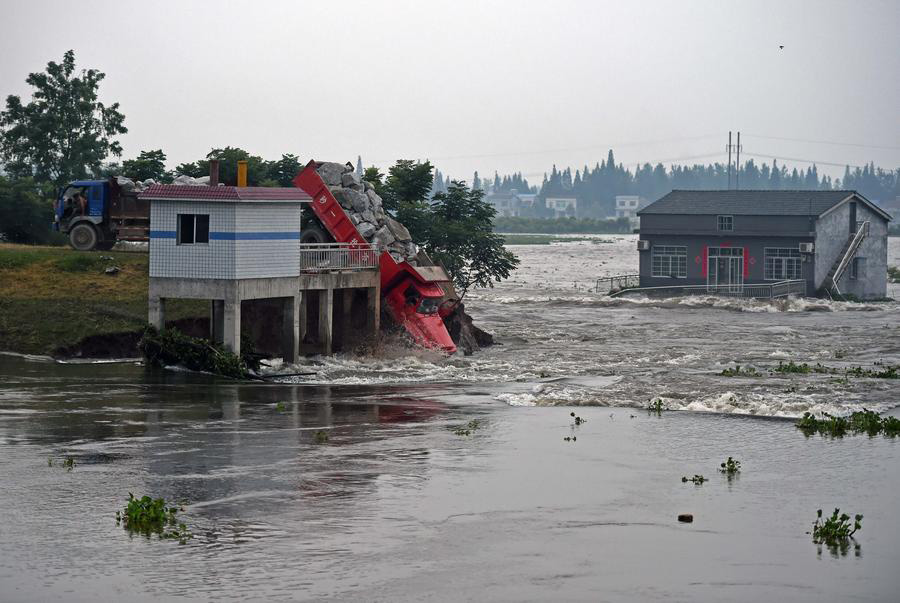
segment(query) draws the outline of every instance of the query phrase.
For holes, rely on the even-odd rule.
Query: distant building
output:
[[[573,197],[547,197],[545,201],[547,209],[553,212],[555,218],[570,216],[575,216],[577,209],[577,200]]]
[[[495,208],[497,216],[506,217],[516,217],[521,215],[521,202],[517,195],[513,192],[499,192],[486,195],[485,199]]]
[[[640,287],[702,285],[718,287],[805,279],[807,294],[825,290],[854,295],[862,300],[886,296],[887,234],[890,215],[854,191],[822,191],[744,190],[698,191],[675,190],[638,212],[640,220]]]
[[[637,212],[648,204],[646,200],[639,196],[635,195],[619,195],[615,197],[615,218],[626,218],[630,220],[635,228],[638,226],[638,221]]]

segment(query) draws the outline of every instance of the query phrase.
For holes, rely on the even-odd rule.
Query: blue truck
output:
[[[60,190],[55,206],[54,229],[68,235],[70,244],[74,249],[82,251],[111,249],[118,241],[147,241],[149,237],[149,201],[138,199],[137,193],[133,188],[129,190],[119,184],[115,177],[107,180],[79,180],[71,182]]]

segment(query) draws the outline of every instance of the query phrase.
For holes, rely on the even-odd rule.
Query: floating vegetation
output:
[[[567,436],[562,439],[567,442],[573,442],[577,441],[577,437],[575,436]]]
[[[810,365],[806,363],[797,364],[792,361],[785,363],[780,361],[777,367],[772,368],[774,372],[784,374],[807,374],[811,373],[828,374],[834,374],[838,372],[838,369],[827,367],[818,362],[814,365]]]
[[[575,426],[579,426],[587,421],[584,419],[579,416],[577,416],[575,412],[570,412],[570,416],[574,418],[574,424]]]
[[[723,370],[720,374],[720,376],[731,377],[761,377],[762,375],[755,367],[751,366],[744,368],[740,365],[736,365],[735,367],[730,367]]]
[[[823,365],[819,363],[812,365],[805,363],[798,364],[793,361],[784,362],[780,361],[777,367],[772,368],[772,373],[787,374],[840,374],[840,369]],[[888,379],[900,379],[900,366],[886,366],[876,361],[875,366],[880,368],[869,369],[858,366],[849,368],[843,370],[845,377],[877,378]],[[835,352],[835,357],[843,357],[841,352]]]
[[[139,348],[150,364],[161,366],[181,365],[191,370],[207,372],[236,379],[246,379],[249,375],[247,360],[229,351],[219,344],[214,344],[206,340],[188,336],[174,329],[165,329],[158,331],[148,325],[139,343]]]
[[[684,484],[689,481],[697,485],[702,485],[705,481],[709,480],[702,475],[698,475],[696,473],[693,477],[689,478],[684,475],[681,480]]]
[[[139,499],[129,492],[129,500],[123,510],[116,512],[116,523],[122,526],[131,533],[139,533],[149,538],[153,534],[157,534],[160,539],[178,539],[180,544],[185,544],[193,535],[187,528],[185,524],[176,522],[176,515],[179,509],[175,507],[169,507],[163,498],[152,499],[148,496],[144,496]]]
[[[63,461],[63,467],[68,471],[72,471],[76,465],[75,461],[73,457],[66,457]]]
[[[284,402],[278,402],[275,407],[276,411],[281,412],[285,412],[286,408]]]
[[[453,431],[455,435],[462,436],[468,436],[478,429],[481,425],[480,421],[476,419],[471,420],[464,426],[455,427]]]
[[[846,417],[835,416],[827,413],[822,413],[823,417],[819,418],[809,412],[804,413],[804,416],[794,425],[808,436],[817,433],[834,437],[840,437],[848,433],[866,433],[871,436],[881,433],[889,437],[897,436],[900,432],[900,419],[893,417],[883,417],[873,411],[864,408],[862,411],[857,411]]]
[[[729,476],[733,476],[740,472],[741,462],[732,458],[730,455],[726,460],[720,464],[719,471]]]
[[[889,379],[900,379],[900,371],[897,366],[887,366],[881,369],[865,369],[861,367],[855,367],[846,369],[845,374],[850,376]]]
[[[315,432],[314,439],[315,443],[319,444],[323,444],[329,442],[329,437],[328,432],[321,430]]]
[[[840,549],[843,553],[847,549],[855,533],[861,529],[862,514],[857,514],[853,517],[854,523],[850,523],[850,516],[845,513],[840,513],[840,508],[835,508],[831,516],[823,519],[822,509],[817,510],[817,518],[813,526],[812,534],[813,542],[817,544],[824,544],[833,550]]]
[[[663,410],[669,410],[665,407],[661,398],[650,399],[649,404],[647,409],[649,413],[655,413],[660,416]]]

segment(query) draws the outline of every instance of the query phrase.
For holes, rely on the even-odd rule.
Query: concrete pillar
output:
[[[356,289],[341,289],[342,299],[342,306],[339,319],[341,334],[340,340],[341,350],[345,352],[349,350],[351,342],[357,338],[354,332],[352,321],[352,306],[356,291]]]
[[[322,347],[322,355],[330,355],[332,352],[332,336],[333,314],[333,289],[329,288],[324,290],[319,290],[319,309],[318,340]]]
[[[210,300],[210,340],[216,343],[223,343],[224,331],[224,300],[215,300]]]
[[[295,364],[299,358],[299,354],[300,310],[301,302],[299,292],[292,297],[284,298],[283,326],[282,341],[283,358],[285,362]]]
[[[305,292],[301,292],[300,295],[299,320],[299,341],[301,346],[300,351],[303,352],[303,343],[306,339],[308,332],[308,314],[309,294]]]
[[[165,298],[151,296],[148,299],[148,320],[149,324],[160,330],[164,328],[165,324]]]
[[[377,336],[380,326],[380,287],[367,288],[367,323],[366,334],[370,336]]]
[[[228,299],[224,301],[223,340],[224,346],[235,354],[240,354],[241,346],[241,304],[240,297],[236,299]]]

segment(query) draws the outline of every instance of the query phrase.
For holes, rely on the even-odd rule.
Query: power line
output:
[[[862,169],[863,166],[845,163],[832,162],[819,160],[807,159],[778,155],[778,156],[759,153],[753,153],[747,152],[744,154],[754,157],[780,160],[793,161],[804,163],[840,167],[848,166],[854,168],[858,168]]]
[[[822,144],[853,147],[879,149],[900,150],[900,146],[882,145],[873,145],[847,142],[831,141],[813,140],[797,138],[773,136],[768,136],[752,134],[745,134],[744,136],[750,136],[756,138],[808,143],[815,144]]]

